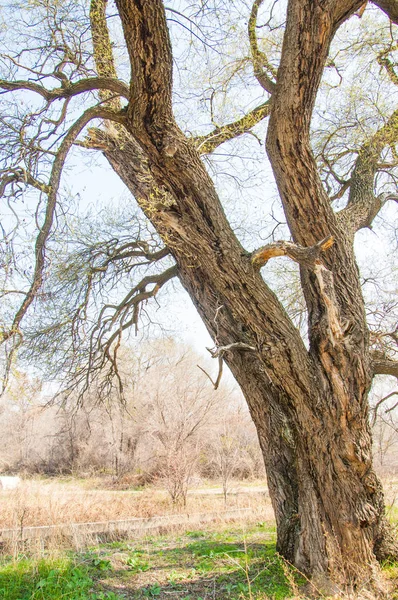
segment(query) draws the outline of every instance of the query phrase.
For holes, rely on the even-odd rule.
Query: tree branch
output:
[[[107,24],[106,13],[107,0],[91,0],[90,7],[90,19],[93,48],[93,53],[96,69],[100,77],[104,77],[113,80],[118,80],[114,59],[111,40]],[[106,105],[115,110],[120,110],[121,107],[120,98],[114,98],[108,90],[104,89],[99,93],[101,101],[106,101]],[[126,85],[127,91],[126,98],[129,98],[129,90]]]
[[[273,94],[270,120],[267,132],[267,152],[273,169],[289,227],[295,242],[302,245],[313,244],[317,241],[336,231],[336,219],[321,180],[310,143],[310,128],[314,104],[327,58],[331,41],[338,25],[352,14],[360,5],[359,0],[340,0],[318,4],[319,10],[314,10],[313,2],[309,0],[290,0],[287,13],[287,19],[277,84]],[[302,36],[302,31],[309,32],[304,43]],[[336,254],[341,246],[336,244]],[[286,177],[287,170],[293,175]]]
[[[39,84],[29,81],[25,81],[21,80],[13,81],[0,80],[0,88],[6,91],[24,90],[36,93],[43,97],[46,101],[51,102],[58,99],[67,98],[83,93],[96,90],[104,90],[123,97],[129,99],[129,89],[127,85],[121,81],[108,77],[96,77],[92,78],[83,79],[75,83],[67,83],[59,88],[55,88],[50,90]]]
[[[394,376],[398,378],[398,361],[393,360],[382,356],[380,352],[374,351],[371,356],[372,360],[372,367],[374,375],[389,375]]]
[[[253,266],[260,268],[266,264],[270,258],[281,256],[287,256],[298,262],[301,266],[312,270],[316,277],[318,283],[320,296],[325,306],[328,324],[328,335],[333,347],[343,336],[344,332],[344,328],[341,322],[340,315],[339,305],[337,301],[334,283],[333,273],[323,265],[320,259],[320,254],[333,246],[334,240],[332,236],[328,236],[313,246],[309,247],[304,247],[290,242],[282,241],[267,245],[254,253],[252,256],[252,262]]]
[[[388,75],[390,80],[394,85],[398,85],[398,77],[395,72],[394,65],[388,57],[388,54],[393,50],[398,50],[396,45],[392,48],[388,48],[388,50],[384,51],[379,55],[377,57],[377,61],[381,67],[385,69]]]
[[[35,249],[35,266],[32,284],[15,316],[10,330],[3,335],[2,342],[8,339],[18,331],[21,322],[42,284],[45,261],[45,253],[46,245],[53,223],[58,191],[64,164],[70,149],[78,135],[90,121],[96,118],[115,120],[120,123],[124,122],[124,115],[115,113],[99,106],[95,106],[85,111],[81,116],[71,127],[64,138],[59,148],[55,159],[52,168],[48,186],[49,191],[47,201],[44,221],[36,240]]]
[[[171,45],[163,1],[159,0],[152,0],[146,3],[139,0],[115,0],[119,12],[131,65],[131,100],[128,111],[128,122],[137,136],[147,142],[149,135],[150,142],[159,149],[167,147],[167,131],[175,124],[172,109],[172,72],[173,62]]]
[[[376,422],[378,414],[378,410],[381,405],[386,401],[392,397],[398,395],[398,391],[395,391],[390,393],[386,396],[380,399],[373,408],[372,411],[373,412],[372,419],[372,426],[374,426]],[[386,410],[385,412],[390,412],[394,408],[397,406],[395,405],[394,407]]]
[[[140,307],[147,300],[156,296],[161,288],[170,280],[178,274],[178,267],[174,265],[161,273],[145,277],[136,285],[118,305],[104,305],[101,310],[96,323],[90,334],[87,363],[83,369],[84,376],[76,381],[76,386],[83,382],[83,386],[79,393],[80,398],[86,392],[93,377],[102,372],[106,363],[110,364],[110,371],[108,379],[115,375],[118,381],[120,394],[123,395],[123,384],[117,367],[118,353],[122,339],[123,332],[133,326],[137,329]],[[113,311],[109,316],[105,316],[106,311]],[[147,289],[149,285],[153,285],[152,289]]]
[[[232,350],[256,351],[256,348],[245,343],[241,342],[236,342],[223,346],[217,346],[213,349],[207,348],[208,352],[211,354],[212,358],[217,358],[218,360],[219,368],[216,380],[214,382],[210,375],[199,365],[197,365],[200,370],[208,377],[212,384],[215,390],[217,390],[221,381],[223,370],[223,358],[225,353]]]
[[[17,168],[11,170],[5,175],[0,179],[0,198],[3,196],[8,186],[14,183],[24,183],[36,189],[41,192],[49,193],[50,189],[48,185],[35,179],[29,172],[22,168]]]
[[[386,201],[395,199],[397,194],[382,194],[375,197],[374,190],[374,179],[379,167],[380,154],[386,146],[398,141],[398,109],[390,117],[387,121],[372,137],[369,141],[364,144],[359,152],[350,180],[350,188],[349,199],[346,207],[338,213],[338,219],[346,231],[352,235],[361,228],[370,227],[373,221]]]
[[[258,13],[260,7],[265,0],[255,0],[253,4],[248,24],[248,33],[255,77],[264,90],[271,94],[272,94],[275,89],[275,82],[271,79],[267,73],[267,71],[274,74],[274,70],[269,63],[267,57],[264,52],[260,51],[257,40],[256,29]]]
[[[238,120],[216,128],[211,132],[203,136],[198,136],[192,139],[200,155],[209,154],[225,142],[235,138],[247,132],[266,117],[270,114],[271,104],[270,99],[268,101],[254,109]]]
[[[130,328],[133,324],[137,329],[139,312],[139,306],[145,301],[156,296],[165,283],[178,275],[178,267],[174,265],[160,274],[144,277],[127,295],[118,306],[114,307],[106,304],[101,311],[101,315],[109,308],[115,308],[115,312],[111,318],[106,318],[105,320],[99,319],[101,326],[101,333],[98,339],[101,341],[103,334],[107,331],[107,327],[111,322],[113,323],[120,317],[120,323],[119,328],[106,340],[105,348],[110,348],[115,339],[119,337],[124,330]],[[126,315],[131,312],[133,308],[133,314],[131,319],[125,322]],[[147,290],[149,285],[153,285],[153,289]]]
[[[332,236],[328,236],[313,246],[308,247],[304,247],[294,243],[285,241],[279,241],[265,246],[256,251],[252,255],[252,264],[257,268],[263,267],[268,261],[271,258],[279,256],[287,256],[304,266],[308,268],[314,268],[315,264],[319,259],[321,253],[329,249],[334,244],[334,240]]]

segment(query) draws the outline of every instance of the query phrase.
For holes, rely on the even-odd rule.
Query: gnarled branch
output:
[[[36,93],[43,97],[48,103],[60,99],[66,99],[87,92],[97,90],[101,90],[109,92],[113,95],[121,96],[127,99],[129,98],[129,88],[124,82],[110,77],[94,77],[81,80],[75,83],[66,82],[64,85],[58,88],[48,89],[42,85],[29,81],[20,80],[14,81],[0,80],[0,88],[6,91],[24,90]]]
[[[110,366],[111,371],[117,378],[121,395],[123,395],[123,383],[119,373],[117,364],[118,352],[122,339],[123,332],[134,326],[137,330],[140,307],[148,300],[155,297],[163,286],[178,274],[178,267],[174,265],[161,273],[144,277],[137,285],[133,287],[123,300],[117,305],[104,305],[100,312],[96,324],[92,330],[90,336],[88,356],[88,364],[84,370],[85,374],[83,388],[79,391],[82,396],[88,388],[94,375],[102,371],[107,362]]]
[[[242,118],[230,123],[217,127],[212,131],[205,135],[193,138],[194,143],[200,155],[209,154],[225,142],[235,138],[247,132],[266,117],[270,115],[271,104],[269,99],[268,101],[249,112]]]
[[[50,192],[50,186],[42,182],[41,182],[32,176],[29,172],[22,168],[16,168],[12,169],[7,173],[0,179],[0,198],[4,195],[6,190],[8,186],[14,183],[23,183],[32,187],[36,189],[41,192],[48,193]]]
[[[333,236],[329,236],[310,247],[303,247],[297,244],[290,242],[282,241],[267,245],[255,252],[252,256],[252,263],[256,268],[260,268],[266,264],[270,258],[281,256],[287,256],[299,263],[301,266],[312,270],[316,277],[318,283],[320,295],[325,306],[328,323],[329,338],[333,346],[343,337],[344,332],[344,328],[341,322],[339,306],[337,301],[333,277],[333,273],[323,265],[320,259],[321,253],[327,251],[334,243]]]
[[[349,199],[346,207],[338,213],[338,218],[347,233],[354,235],[360,228],[370,227],[373,221],[386,201],[395,199],[397,194],[382,194],[375,197],[374,190],[374,179],[379,167],[380,154],[386,146],[398,142],[398,109],[390,117],[384,125],[378,129],[368,142],[363,145],[358,155],[351,177]]]
[[[329,249],[334,243],[333,236],[329,236],[312,246],[305,247],[286,241],[279,241],[265,246],[256,251],[252,255],[252,264],[257,268],[263,267],[268,261],[271,258],[279,256],[287,256],[304,266],[313,269],[321,253]]]
[[[267,57],[264,52],[260,51],[257,39],[256,30],[258,11],[264,0],[255,0],[253,4],[248,24],[248,33],[252,58],[255,77],[264,90],[271,94],[272,94],[275,89],[275,83],[271,78],[268,73],[275,75],[274,69],[272,67],[269,63]]]

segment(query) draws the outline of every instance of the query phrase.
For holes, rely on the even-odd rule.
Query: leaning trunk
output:
[[[372,469],[371,440],[367,420],[366,396],[368,388],[369,375],[366,371],[355,385],[363,392],[358,405],[358,393],[341,379],[350,374],[351,381],[358,376],[358,370],[349,365],[339,374],[339,368],[331,359],[317,360],[318,353],[307,351],[298,333],[289,320],[284,310],[252,265],[250,258],[237,241],[227,222],[212,185],[200,161],[189,146],[189,158],[167,160],[167,165],[157,165],[166,171],[153,187],[147,182],[152,181],[150,162],[139,154],[139,149],[130,141],[134,149],[129,155],[127,143],[106,155],[112,166],[121,176],[167,243],[178,263],[180,280],[192,299],[208,330],[219,347],[242,342],[255,350],[231,350],[224,356],[247,400],[258,434],[264,457],[270,493],[276,516],[278,536],[277,550],[304,573],[356,579],[363,567],[367,578],[384,539],[384,502],[380,484]],[[199,247],[205,248],[202,254],[196,253]]]
[[[175,258],[181,282],[190,295],[218,348],[233,345],[224,356],[246,397],[259,434],[278,526],[278,548],[299,568],[311,576],[341,578],[343,584],[368,580],[375,565],[375,551],[380,548],[380,535],[384,522],[384,507],[380,485],[372,469],[371,442],[367,420],[367,396],[371,378],[363,304],[354,257],[323,190],[311,152],[309,130],[313,105],[332,36],[337,27],[357,6],[346,7],[346,1],[290,0],[285,39],[269,125],[268,150],[292,235],[301,246],[311,246],[331,234],[336,240],[324,262],[318,259],[302,267],[302,278],[309,316],[310,344],[309,351],[277,298],[263,280],[251,257],[241,246],[227,220],[214,187],[195,148],[178,127],[172,113],[172,56],[163,1],[141,2],[137,0],[116,0],[132,67],[131,100],[125,113],[125,137],[108,142],[105,154],[115,171],[119,173]]]
[[[277,523],[277,550],[290,562],[294,563],[299,531],[297,484],[294,445],[291,429],[283,408],[284,394],[280,395],[265,371],[262,362],[254,352],[229,352],[225,358],[246,399],[257,431],[266,469],[268,485]],[[226,251],[223,263],[230,272],[228,276],[232,283],[227,285],[228,297],[224,295],[225,290],[220,288],[217,268],[211,273],[208,267],[201,268],[198,262],[192,269],[192,252],[198,233],[191,231],[192,240],[189,248],[178,241],[172,251],[179,265],[179,279],[190,296],[215,343],[222,346],[244,341],[261,347],[265,340],[259,325],[259,335],[254,338],[245,322],[238,319],[229,307],[242,302],[242,312],[246,299],[241,293],[239,279],[248,275],[237,275],[230,268],[230,251]],[[149,162],[139,146],[127,135],[121,141],[119,132],[112,149],[104,153],[110,164],[139,202],[144,211],[169,243],[183,227],[167,208],[174,206],[176,201],[170,192],[159,193],[159,184],[154,182]],[[220,205],[216,220],[217,229],[213,235],[214,243],[218,243],[214,236],[222,235],[224,245],[235,249],[236,260],[249,274],[252,288],[261,294],[267,289],[261,277],[253,270],[246,254],[231,231]],[[164,232],[164,222],[174,224],[168,232]],[[193,222],[200,228],[201,218],[194,217]],[[287,318],[282,307],[277,303],[283,319]],[[264,301],[260,296],[254,303],[261,306]],[[273,303],[277,299],[270,293]],[[200,172],[204,168],[199,161]],[[97,130],[100,139],[103,133]],[[297,332],[292,327],[295,337]],[[98,139],[99,146],[103,140]]]

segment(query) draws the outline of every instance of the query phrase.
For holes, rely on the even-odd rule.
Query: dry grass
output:
[[[143,531],[141,535],[129,536],[129,541],[116,543],[87,553],[86,546],[97,546],[99,540],[76,530],[76,539],[65,539],[59,527],[45,545],[38,539],[26,545],[18,535],[2,550],[15,557],[17,566],[21,555],[38,556],[63,556],[62,547],[74,548],[80,552],[84,563],[99,571],[94,577],[95,585],[103,592],[134,598],[151,597],[167,598],[172,594],[180,594],[186,598],[195,597],[239,598],[251,600],[267,597],[264,590],[277,600],[284,598],[306,599],[307,586],[302,589],[303,581],[296,580],[296,574],[275,555],[274,541],[273,514],[268,495],[262,486],[238,483],[229,498],[229,508],[252,508],[249,519],[244,515],[239,521],[239,526],[227,525],[221,521],[196,527],[192,523],[185,525],[166,524],[163,533],[174,532],[167,539],[153,538],[153,532]],[[0,493],[0,528],[19,528],[38,525],[50,525],[123,519],[129,517],[144,517],[176,513],[164,490],[148,487],[143,491],[118,491],[98,488],[98,481],[31,480],[26,482],[17,490]],[[218,489],[208,487],[191,491],[185,512],[192,513],[222,511],[225,507]],[[398,487],[396,481],[386,481],[387,503],[393,502]],[[390,573],[391,588],[395,587],[396,574],[396,569]],[[334,597],[349,599],[347,595],[338,594]],[[364,593],[360,598],[371,598]],[[12,600],[20,596],[9,596]],[[320,591],[317,597],[324,597]]]
[[[160,523],[153,525],[158,533],[175,532],[189,530],[195,522],[202,522],[202,518],[198,519],[198,513],[212,513],[212,519],[216,519],[219,525],[229,519],[273,522],[273,513],[268,495],[254,486],[252,490],[244,489],[239,493],[231,493],[226,508],[220,491],[213,488],[193,490],[188,497],[187,507],[180,510],[173,506],[166,492],[162,489],[148,488],[142,491],[118,491],[106,489],[96,489],[100,483],[96,480],[61,480],[34,480],[24,481],[17,490],[9,491],[0,491],[0,529],[13,529],[12,533],[7,535],[0,544],[0,553],[16,556],[27,553],[31,555],[40,555],[45,551],[55,552],[63,548],[73,548],[79,550],[105,541],[116,540],[131,536],[137,539],[146,535],[148,531],[145,524],[135,526],[134,532],[117,525],[116,529],[84,527],[73,525],[80,523],[101,523],[126,519],[164,516]],[[225,516],[221,513],[226,509],[250,509],[249,513]],[[27,528],[37,526],[53,526],[50,531],[29,531]],[[189,514],[189,522],[180,517],[179,513]]]
[[[11,491],[0,491],[0,529],[35,526],[104,521],[138,517],[147,517],[176,513],[177,509],[172,505],[166,492],[161,489],[147,488],[143,491],[118,491],[102,489],[87,489],[88,482],[81,483],[72,481],[52,480],[29,480],[23,482],[18,489]],[[229,496],[227,508],[251,508],[264,520],[273,520],[273,514],[268,495],[262,491],[250,491],[246,489],[240,493],[233,493]],[[180,512],[195,513],[225,510],[223,497],[214,489],[192,491],[188,496],[187,507]]]

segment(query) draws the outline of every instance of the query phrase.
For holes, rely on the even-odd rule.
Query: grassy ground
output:
[[[295,583],[297,579],[276,554],[272,526],[260,524],[251,527],[231,526],[223,530],[191,531],[177,537],[172,535],[148,538],[137,543],[113,543],[79,553],[66,554],[46,559],[32,560],[20,557],[16,560],[4,558],[0,564],[0,599],[5,600],[61,599],[82,600],[109,600],[149,598],[189,600],[197,599],[272,598],[276,600],[296,596]]]
[[[232,503],[255,505],[265,522],[228,525],[206,525],[206,529],[181,533],[171,532],[166,535],[141,538],[137,541],[115,542],[80,551],[62,550],[53,546],[45,555],[37,558],[30,558],[22,554],[0,558],[0,600],[137,600],[143,598],[181,600],[275,600],[303,598],[302,587],[306,582],[277,556],[275,549],[275,534],[268,496],[261,491],[258,495],[251,493],[236,496]],[[98,492],[83,490],[71,482],[50,484],[48,490],[36,495],[36,483],[33,481],[33,494],[26,496],[20,492],[2,496],[2,513],[6,512],[13,524],[37,519],[58,498],[72,507],[68,518],[80,516],[82,520],[93,520],[98,505],[106,499],[106,505],[98,516],[112,518],[120,514],[121,506],[140,508],[147,513],[160,514],[165,506],[170,510],[163,491],[149,490],[137,496],[128,492]],[[196,510],[206,509],[207,505],[214,511],[221,500],[213,494],[208,496],[200,494],[192,494],[191,503]],[[386,491],[392,520],[398,520],[398,513],[394,501],[398,492],[397,482],[387,482]],[[385,576],[398,584],[398,564],[384,566]],[[49,519],[52,523],[67,514],[57,506]],[[390,596],[392,600],[398,600],[398,590]],[[58,487],[63,486],[64,496]],[[43,512],[37,512],[41,505]]]
[[[275,534],[271,525],[263,523],[249,526],[237,525],[226,527],[222,530],[189,531],[177,537],[171,534],[161,537],[151,537],[139,542],[117,542],[90,549],[80,553],[72,553],[35,560],[21,557],[17,560],[3,558],[0,563],[0,599],[5,600],[128,600],[148,599],[197,600],[276,600],[305,598],[300,590],[307,581],[279,558],[275,550]],[[384,570],[387,577],[393,580],[398,580],[398,565],[387,565]],[[392,592],[391,599],[398,599],[398,593]],[[322,596],[315,591],[315,597]]]

